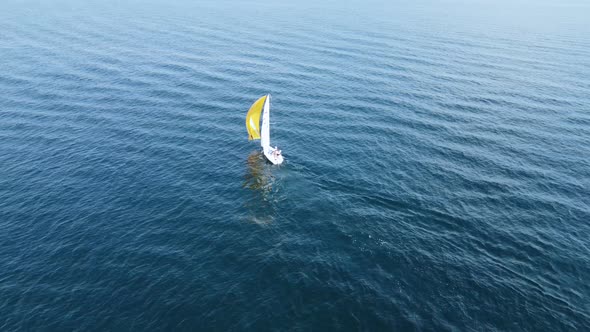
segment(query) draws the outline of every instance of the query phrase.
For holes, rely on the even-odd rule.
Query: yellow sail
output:
[[[248,112],[246,118],[246,125],[248,132],[249,136],[249,140],[260,139],[260,118],[263,107],[267,96],[263,96],[253,103]]]

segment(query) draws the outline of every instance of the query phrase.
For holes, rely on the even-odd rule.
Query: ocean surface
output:
[[[545,1],[270,1],[62,1],[1,1],[0,6],[0,331],[590,331],[590,3],[585,0]],[[248,141],[244,117],[253,100],[271,92],[271,142],[283,150],[286,162],[278,168],[264,161],[258,141]]]

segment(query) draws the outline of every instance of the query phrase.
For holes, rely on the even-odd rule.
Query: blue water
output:
[[[212,330],[517,331],[589,331],[590,325],[590,4],[584,0],[544,1],[259,1],[1,1],[0,6],[0,331]],[[256,97],[272,93],[271,140],[283,150],[286,160],[280,168],[264,162],[257,142],[248,142],[244,121],[247,109]]]

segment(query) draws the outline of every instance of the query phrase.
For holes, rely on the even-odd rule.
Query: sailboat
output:
[[[246,126],[249,136],[249,140],[259,139],[265,156],[270,162],[276,165],[281,164],[284,160],[280,150],[277,147],[273,148],[270,144],[270,103],[271,95],[267,94],[254,102],[250,108],[246,116]],[[262,114],[262,125],[260,125],[260,120]]]

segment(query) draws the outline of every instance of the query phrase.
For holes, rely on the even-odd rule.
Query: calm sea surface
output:
[[[547,1],[270,1],[1,1],[0,6],[0,331],[186,330],[313,331],[341,330],[384,331],[590,331],[590,3],[585,0]],[[244,114],[256,97],[272,93],[271,140],[283,150],[286,160],[279,168],[263,161],[258,142],[248,142]]]

